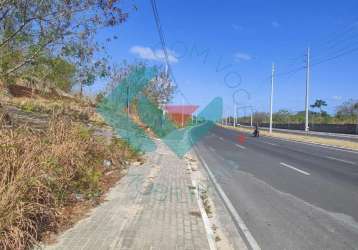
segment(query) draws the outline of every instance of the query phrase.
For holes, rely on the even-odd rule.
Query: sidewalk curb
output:
[[[215,238],[214,233],[211,226],[212,226],[202,202],[200,195],[198,191],[198,186],[196,182],[193,178],[192,174],[190,174],[190,178],[192,183],[192,186],[195,187],[195,190],[194,190],[198,205],[201,215],[202,219],[205,229],[210,250],[217,250]],[[189,132],[187,131],[186,130],[186,134],[187,138],[189,136]],[[191,136],[189,139],[192,144],[192,141]],[[192,172],[192,170],[189,171]]]
[[[207,172],[210,179],[218,193],[220,197],[224,203],[236,225],[238,230],[244,241],[249,249],[256,250],[261,250],[261,249],[244,222],[224,192],[211,171],[204,160],[199,154],[196,149],[194,144],[193,149],[200,162]]]
[[[215,239],[213,231],[211,227],[211,224],[209,220],[206,212],[201,201],[201,200],[200,196],[198,192],[198,188],[196,183],[191,177],[192,183],[192,184],[195,188],[195,194],[201,215],[205,228],[209,245],[210,249],[210,250],[214,250],[218,249],[216,247]]]

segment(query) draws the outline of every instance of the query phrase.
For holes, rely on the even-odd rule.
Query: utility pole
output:
[[[358,134],[358,103],[355,103],[354,106],[355,111],[356,109],[357,114],[357,118],[356,129],[355,133]]]
[[[269,132],[272,133],[272,124],[273,120],[272,122],[273,110],[273,103],[274,87],[274,77],[275,69],[275,65],[276,64],[272,63],[272,67],[271,84],[271,89],[270,106],[270,123]]]
[[[250,122],[251,127],[253,127],[253,112],[251,109],[251,113]]]
[[[309,130],[309,93],[310,75],[310,48],[308,48],[307,51],[307,57],[306,64],[307,69],[306,74],[306,86],[305,103],[305,130],[308,134]]]
[[[236,104],[234,100],[234,127],[236,127],[237,117],[237,113]]]

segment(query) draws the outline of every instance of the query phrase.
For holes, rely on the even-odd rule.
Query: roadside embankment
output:
[[[85,215],[88,210],[101,202],[104,194],[122,177],[127,166],[130,161],[139,159],[139,154],[135,151],[125,142],[114,137],[110,129],[102,124],[93,108],[84,104],[77,104],[73,102],[29,99],[25,98],[19,99],[14,98],[7,100],[0,100],[3,104],[0,111],[0,214],[0,249],[28,249],[39,242],[51,240],[53,234],[68,228]]]

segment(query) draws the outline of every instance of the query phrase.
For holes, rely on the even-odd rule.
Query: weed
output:
[[[63,223],[69,220],[63,212],[65,208],[70,207],[79,202],[92,200],[97,202],[101,195],[106,190],[108,183],[103,182],[108,170],[103,166],[104,159],[113,162],[112,172],[114,168],[121,171],[130,157],[137,157],[136,153],[131,150],[125,142],[114,138],[109,146],[100,139],[92,135],[92,131],[82,125],[69,119],[62,118],[50,121],[46,131],[36,132],[25,126],[14,128],[0,128],[0,249],[28,249],[42,239],[46,232],[57,232]]]

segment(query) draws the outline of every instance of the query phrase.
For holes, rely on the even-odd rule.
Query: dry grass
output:
[[[81,202],[88,201],[96,202],[108,187],[107,173],[115,169],[119,171],[124,168],[124,161],[137,156],[126,144],[117,139],[113,139],[110,145],[106,144],[103,139],[95,137],[89,129],[68,119],[59,119],[50,121],[47,131],[35,132],[28,127],[22,126],[10,129],[0,126],[0,249],[28,249],[42,239],[47,232],[57,232],[65,222],[69,220],[65,211]],[[104,159],[111,162],[111,168],[104,167]]]
[[[70,116],[72,120],[74,120],[94,123],[98,125],[104,125],[104,121],[100,115],[96,112],[95,108],[86,101],[77,100],[63,100],[59,99],[55,100],[51,100],[39,97],[35,98],[20,97],[16,98],[9,98],[2,96],[1,99],[2,102],[7,105],[12,105],[17,107],[27,112],[33,112],[46,113],[52,115]]]
[[[335,139],[325,138],[309,135],[305,135],[293,134],[276,132],[276,131],[271,134],[268,131],[260,130],[260,135],[291,140],[299,141],[304,142],[311,143],[328,145],[338,147],[356,150],[358,150],[358,142],[349,141],[345,140],[339,140]],[[236,128],[229,126],[224,126],[224,127],[235,130],[246,132],[253,132],[253,129],[240,127],[236,127]]]

